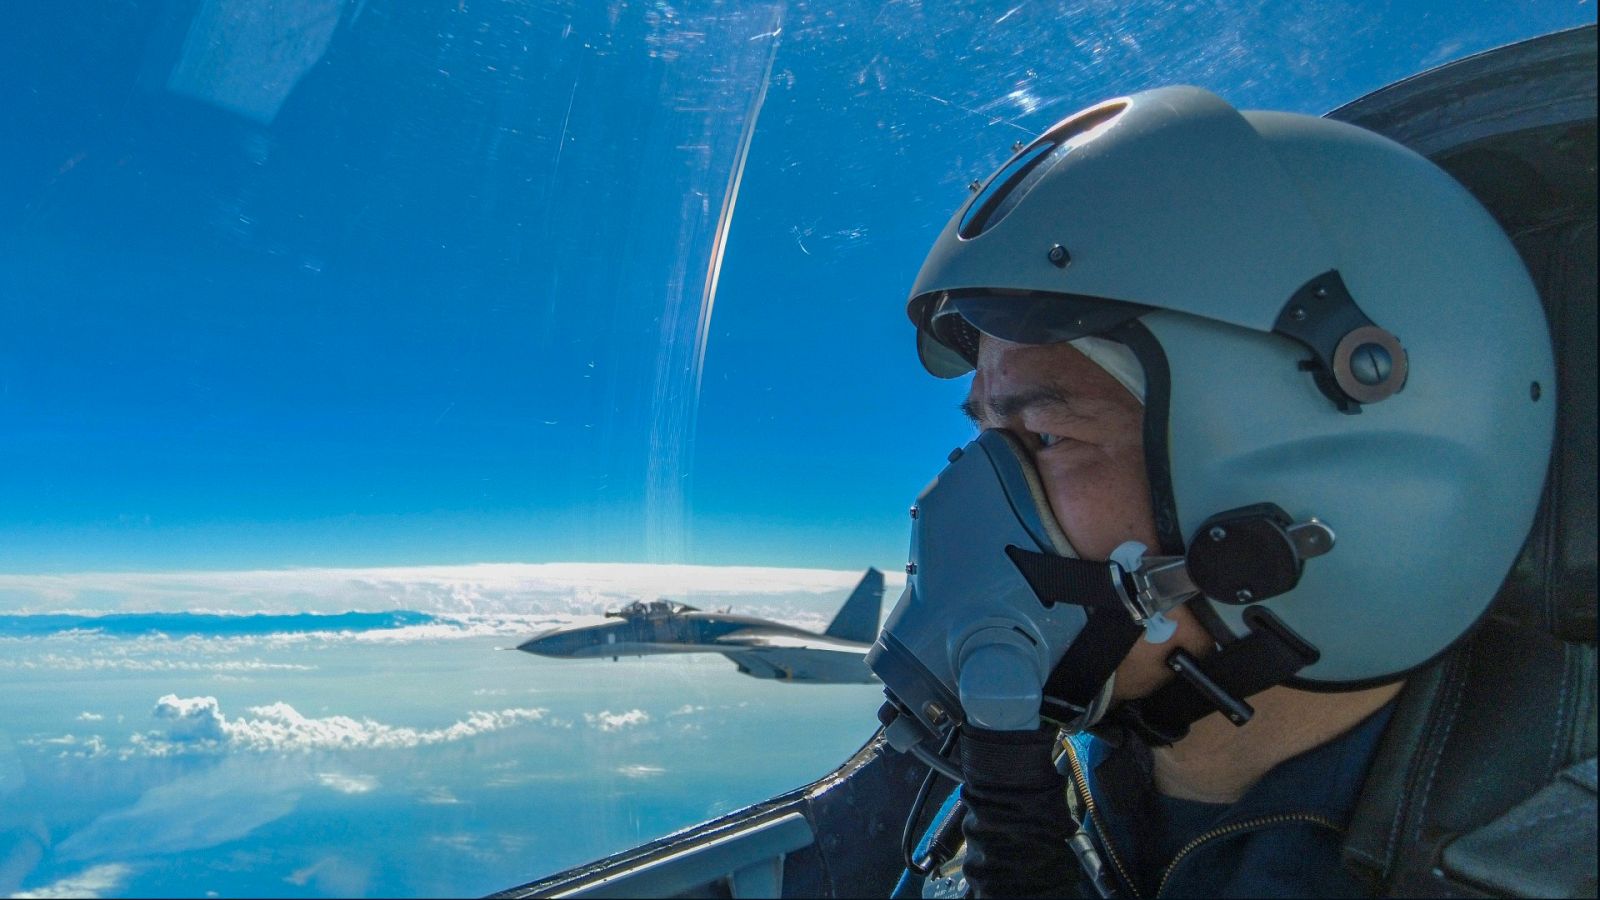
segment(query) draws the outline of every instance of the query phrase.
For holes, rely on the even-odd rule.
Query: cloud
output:
[[[248,708],[246,716],[231,718],[223,713],[215,696],[182,698],[169,693],[158,699],[152,714],[163,728],[131,737],[132,746],[123,755],[170,756],[185,753],[227,750],[282,752],[410,748],[457,741],[520,724],[539,721],[548,713],[544,708],[511,708],[494,711],[472,711],[466,718],[443,728],[429,729],[390,725],[367,718],[358,719],[346,716],[306,717],[286,702]]]
[[[642,779],[655,777],[666,773],[665,767],[638,764],[623,766],[615,770],[618,774],[631,779]]]
[[[309,671],[316,668],[309,665],[265,662],[258,660],[229,660],[199,661],[160,659],[145,659],[123,655],[88,655],[74,656],[46,653],[28,658],[0,659],[0,670],[19,670],[169,672],[251,673],[289,671]]]
[[[444,847],[480,862],[488,863],[522,855],[527,845],[527,839],[520,835],[503,834],[495,835],[462,833],[449,835],[437,835],[430,838],[430,843]]]
[[[348,643],[388,645],[490,637],[519,638],[557,626],[593,624],[604,620],[601,616],[496,614],[440,616],[430,624],[367,630],[339,629],[241,633],[227,629],[171,635],[158,632],[130,635],[98,631],[68,631],[45,634],[0,634],[0,671],[42,672],[149,673],[203,674],[216,678],[240,680],[283,672],[315,671],[319,666],[309,662],[270,662],[253,654]],[[239,618],[243,616],[196,616],[174,613],[161,615],[177,620]],[[12,620],[26,622],[32,616],[13,616]],[[33,630],[24,624],[22,632]]]
[[[12,894],[12,898],[98,898],[117,891],[132,872],[132,867],[124,864],[105,864],[91,867],[75,875],[63,878],[47,886]]]
[[[378,781],[375,777],[367,775],[351,775],[334,772],[322,772],[317,774],[317,778],[320,784],[342,794],[353,795],[368,793],[378,788]]]
[[[284,878],[285,882],[301,887],[311,886],[319,893],[326,896],[360,897],[368,895],[371,878],[371,866],[337,855],[325,856],[311,865],[297,870]]]
[[[334,568],[234,571],[123,572],[19,575],[0,573],[0,610],[12,612],[117,612],[190,611],[288,613],[363,610],[405,610],[449,614],[597,614],[628,600],[660,597],[700,605],[736,605],[821,615],[858,581],[861,572],[818,569],[593,563],[488,563],[473,565],[338,569]],[[370,641],[404,628],[361,633]],[[888,572],[889,589],[897,589],[904,579]],[[422,625],[417,628],[447,631],[451,626]]]
[[[536,616],[497,614],[493,615],[465,615],[430,624],[359,632],[313,633],[304,636],[309,639],[346,638],[355,642],[380,644],[403,643],[430,640],[453,640],[479,637],[525,635],[529,632],[551,626],[571,623],[572,616],[551,617],[548,613]]]
[[[477,836],[463,833],[450,835],[437,835],[430,838],[430,843],[450,849],[480,862],[492,862],[497,859],[497,855],[485,845],[484,841]]]
[[[431,787],[419,798],[419,802],[430,805],[459,805],[463,802],[453,794],[447,787]]]
[[[308,776],[302,767],[289,763],[263,766],[259,760],[225,759],[221,763],[146,790],[134,804],[101,815],[57,844],[55,855],[62,860],[122,859],[171,855],[235,841],[295,810],[302,790],[308,786]]]
[[[609,710],[605,710],[594,714],[584,713],[584,718],[587,723],[603,732],[611,732],[644,724],[650,721],[650,715],[641,709],[635,709],[622,713],[614,713]]]
[[[91,759],[106,755],[110,751],[101,735],[97,734],[82,738],[69,733],[56,737],[34,737],[19,741],[20,745],[42,749],[57,749],[56,756],[60,758],[76,758]]]
[[[690,715],[703,711],[707,708],[701,705],[685,704],[667,714],[671,717],[676,717]]]
[[[87,711],[83,711],[76,717],[78,721],[89,722],[98,722],[104,719],[103,715]]]
[[[222,715],[216,697],[179,698],[172,693],[159,698],[152,714],[154,718],[167,724],[165,737],[171,740],[184,742],[199,741],[226,741],[228,737],[226,718]]]

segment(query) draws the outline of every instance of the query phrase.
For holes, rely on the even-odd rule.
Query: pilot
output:
[[[943,378],[972,374],[964,412],[1036,490],[1045,547],[965,556],[961,563],[1024,579],[1041,604],[1082,604],[1089,623],[1052,651],[1043,718],[987,728],[970,709],[958,741],[963,851],[917,887],[937,896],[1345,896],[1425,890],[1432,862],[1396,876],[1392,855],[1435,839],[1421,827],[1434,781],[1465,778],[1421,754],[1482,709],[1461,707],[1468,654],[1511,660],[1553,687],[1574,677],[1534,639],[1475,632],[1529,534],[1544,483],[1554,435],[1556,373],[1541,299],[1510,240],[1467,189],[1407,148],[1351,125],[1297,114],[1240,111],[1199,88],[1167,88],[1107,102],[1067,118],[1014,156],[950,221],[920,271],[909,304],[924,367]],[[1524,800],[1566,765],[1594,755],[1591,672],[1588,708],[1496,713],[1499,734],[1531,728],[1549,761],[1516,773]],[[1190,592],[1126,612],[1077,596],[1093,572],[1127,580],[1159,563],[1183,575]],[[929,595],[939,571],[926,559],[912,587]],[[939,528],[931,495],[920,529]],[[1373,770],[1381,746],[1394,771]],[[982,534],[942,546],[976,547]]]

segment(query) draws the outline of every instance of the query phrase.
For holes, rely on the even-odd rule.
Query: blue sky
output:
[[[118,4],[71,18],[48,6],[14,12],[5,36],[0,96],[14,135],[0,151],[0,567],[7,572],[587,560],[891,567],[904,555],[906,506],[968,427],[954,409],[962,386],[935,382],[917,367],[902,301],[925,249],[972,181],[1002,163],[1012,144],[1096,99],[1164,83],[1199,83],[1244,106],[1321,112],[1419,69],[1509,41],[1594,21],[1593,3],[1248,4],[1000,3],[948,9],[915,3],[400,3],[305,0],[270,22],[241,0],[218,0],[185,18],[159,3]],[[740,158],[745,160],[712,306],[706,299],[724,201]]]
[[[867,564],[888,569],[892,602],[907,536],[906,506],[970,429],[955,407],[965,386],[935,381],[917,366],[903,299],[927,246],[967,193],[1022,141],[1075,109],[1115,94],[1182,81],[1212,88],[1240,105],[1319,113],[1420,69],[1506,42],[1594,21],[1592,2],[1194,3],[646,2],[560,0],[142,0],[10,10],[0,52],[0,403],[0,664],[16,684],[0,714],[0,860],[0,894],[420,895],[494,889],[646,839],[816,778],[861,745],[880,695],[869,685],[806,690],[804,703],[710,655],[577,666],[499,650],[537,629],[660,595],[821,628]],[[41,634],[33,613],[159,613],[112,624],[139,634]],[[304,612],[414,610],[390,625],[344,615],[306,636]],[[193,611],[275,612],[280,634]],[[143,633],[182,619],[184,639]]]

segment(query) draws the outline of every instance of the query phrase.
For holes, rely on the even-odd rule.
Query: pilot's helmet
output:
[[[1300,522],[1315,517],[1332,527],[1338,542],[1289,592],[1260,602],[1321,653],[1300,683],[1346,689],[1393,678],[1439,655],[1484,613],[1528,534],[1549,460],[1555,412],[1555,374],[1548,328],[1534,286],[1505,233],[1467,191],[1431,162],[1396,143],[1349,124],[1302,115],[1240,111],[1204,90],[1179,86],[1105,102],[1066,119],[1014,156],[949,222],[918,275],[909,304],[924,365],[936,375],[953,378],[974,368],[979,333],[1015,342],[1048,343],[1097,336],[1127,347],[1142,368],[1151,499],[1164,552],[1181,554],[1207,518],[1226,510],[1271,502]],[[1215,597],[1193,603],[1220,642],[1242,635],[1250,597]]]

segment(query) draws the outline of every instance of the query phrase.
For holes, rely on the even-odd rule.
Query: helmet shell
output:
[[[1286,299],[1310,279],[1335,267],[1335,254],[1314,223],[1299,191],[1245,117],[1218,97],[1197,87],[1170,87],[1109,101],[1065,119],[1015,157],[1028,159],[1046,148],[1034,169],[1024,173],[1008,164],[955,215],[940,235],[916,279],[909,308],[915,322],[936,295],[974,290],[1070,295],[1091,300],[1117,300],[1190,313],[1251,329],[1270,330]],[[968,213],[1002,190],[1011,206],[1003,217],[991,217],[982,233],[972,234]],[[945,358],[931,341],[922,341],[924,362],[935,374],[950,378],[970,370],[971,364]],[[1059,244],[1071,259],[1064,267],[1051,260],[1050,250]]]
[[[1190,315],[1155,313],[1143,319],[1166,353],[1170,374],[1169,461],[1178,518],[1185,537],[1214,512],[1272,499],[1299,520],[1314,515],[1329,523],[1339,536],[1334,552],[1308,563],[1298,588],[1265,604],[1323,653],[1320,661],[1301,673],[1302,681],[1349,685],[1383,680],[1427,662],[1467,631],[1488,606],[1528,534],[1546,473],[1554,429],[1554,359],[1536,289],[1506,235],[1468,192],[1430,162],[1399,145],[1354,126],[1296,114],[1246,113],[1300,189],[1321,231],[1332,244],[1345,282],[1366,313],[1400,338],[1411,360],[1404,390],[1354,416],[1339,414],[1296,367],[1304,352],[1285,339]],[[1213,604],[1223,621],[1242,634],[1242,606]]]
[[[1138,317],[1164,356],[1147,414],[1168,416],[1149,463],[1171,479],[1152,477],[1158,519],[1175,513],[1182,539],[1219,511],[1274,502],[1298,520],[1316,516],[1338,534],[1333,552],[1308,562],[1297,588],[1261,602],[1322,654],[1298,679],[1308,686],[1350,688],[1392,679],[1441,653],[1483,614],[1512,564],[1531,524],[1548,464],[1556,405],[1552,346],[1535,288],[1507,236],[1469,193],[1435,165],[1400,145],[1352,125],[1302,115],[1237,111],[1194,87],[1135,94],[1111,124],[1062,156],[1000,220],[973,238],[958,234],[966,209],[952,220],[918,278],[910,306],[915,320],[938,297],[979,289],[1029,304],[1077,311],[1098,299],[1151,306]],[[1399,338],[1410,360],[1403,390],[1352,415],[1340,413],[1299,366],[1307,351],[1271,329],[1290,297],[1308,280],[1337,270],[1362,312]],[[942,347],[930,352],[936,374],[957,374],[968,362]],[[1243,635],[1243,605],[1212,603],[1224,628]],[[1045,257],[1053,242],[1069,248],[1072,262],[1060,269]],[[938,339],[923,327],[924,348]]]

